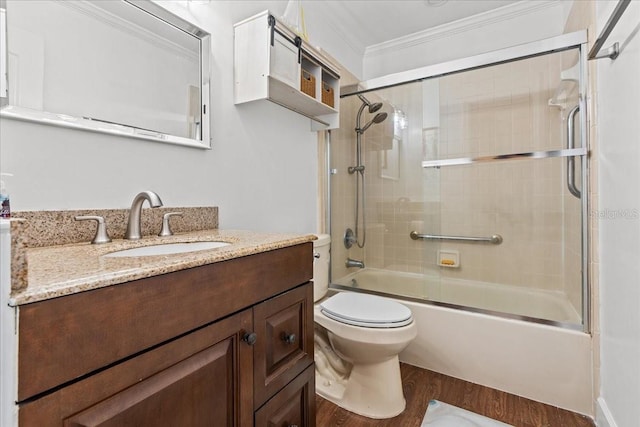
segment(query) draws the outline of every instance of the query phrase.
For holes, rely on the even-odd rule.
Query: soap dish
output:
[[[437,263],[440,267],[453,268],[460,268],[460,256],[459,251],[453,250],[438,250],[438,256]]]

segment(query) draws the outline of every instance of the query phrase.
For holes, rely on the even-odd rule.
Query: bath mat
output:
[[[430,400],[424,419],[420,427],[509,427],[513,426],[478,414],[467,410],[435,400]]]

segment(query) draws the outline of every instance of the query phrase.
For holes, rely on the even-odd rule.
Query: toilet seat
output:
[[[371,328],[395,328],[405,326],[411,324],[413,320],[411,310],[405,306],[389,299],[373,295],[355,293],[351,292],[340,292],[324,301],[320,304],[321,312],[326,316],[336,321],[350,325]]]

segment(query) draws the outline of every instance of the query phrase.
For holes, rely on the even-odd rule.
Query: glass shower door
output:
[[[585,85],[584,81],[586,38],[584,31],[409,72],[407,82],[397,75],[362,83],[361,87],[382,86],[342,97],[341,128],[331,133],[331,170],[332,282],[363,291],[574,328],[588,330],[587,243],[587,195]],[[355,164],[357,112],[364,111],[363,124],[375,117],[362,108],[367,103],[381,103],[388,119],[374,123],[360,136],[365,169],[366,221],[360,221],[367,234],[366,245],[347,248],[342,243],[344,231],[354,225],[356,181],[347,171]],[[362,260],[367,268],[345,267],[346,259]]]
[[[432,265],[441,279],[429,297],[433,301],[536,320],[581,326],[583,310],[583,207],[583,162],[586,154],[578,119],[580,98],[580,61],[578,48],[462,72],[422,82],[434,86],[428,90],[437,94],[437,108],[426,106],[436,117],[431,119],[436,126],[423,129],[423,166],[425,198],[437,199],[441,222],[418,234],[418,240],[436,243],[438,247],[425,251],[425,266]],[[435,187],[440,188],[437,198],[431,194]]]

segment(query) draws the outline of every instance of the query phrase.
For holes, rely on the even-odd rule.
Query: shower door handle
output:
[[[575,184],[575,157],[570,155],[567,159],[567,185],[569,192],[577,198],[581,198],[581,193]],[[574,148],[575,130],[574,128],[575,124],[575,117],[580,108],[578,104],[567,114],[567,148],[572,149]]]

